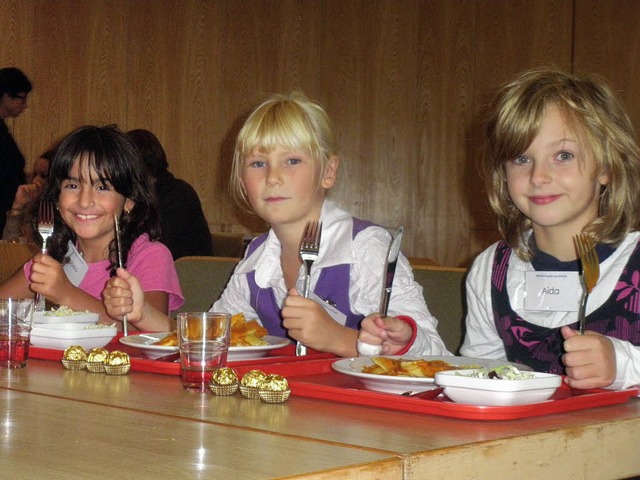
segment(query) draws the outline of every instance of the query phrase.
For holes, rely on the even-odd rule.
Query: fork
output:
[[[54,207],[52,202],[46,201],[42,201],[39,206],[37,229],[42,238],[42,246],[41,250],[44,255],[47,251],[47,242],[54,230]],[[46,299],[42,294],[38,293],[36,296],[36,311],[44,311],[46,306]]]
[[[574,243],[582,265],[582,274],[581,276],[584,289],[579,309],[579,331],[582,336],[585,332],[585,316],[587,300],[590,294],[597,283],[599,276],[599,261],[592,238],[588,235],[584,234],[579,234],[574,237]]]
[[[308,299],[310,287],[310,275],[311,267],[318,257],[321,237],[322,223],[317,221],[310,221],[306,224],[300,246],[300,256],[305,264],[306,272],[303,291],[303,296]],[[296,356],[306,355],[307,351],[306,347],[299,342],[296,342]]]

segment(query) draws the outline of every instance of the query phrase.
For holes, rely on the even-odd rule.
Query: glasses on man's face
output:
[[[18,99],[24,102],[27,99],[27,95],[25,94],[14,94],[9,96],[11,96],[11,98]]]

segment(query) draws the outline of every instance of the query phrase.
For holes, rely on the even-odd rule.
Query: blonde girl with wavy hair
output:
[[[489,203],[495,214],[503,240],[489,247],[475,260],[467,280],[467,333],[461,351],[463,355],[501,359],[527,364],[536,370],[565,374],[569,385],[576,388],[622,388],[640,383],[640,287],[639,215],[640,207],[640,153],[631,122],[610,88],[603,80],[591,75],[569,74],[553,69],[539,69],[523,73],[500,90],[487,123],[484,170]],[[579,233],[589,234],[594,240],[600,263],[600,278],[587,303],[587,334],[577,333],[577,309],[582,288],[578,278],[580,266],[572,237]]]

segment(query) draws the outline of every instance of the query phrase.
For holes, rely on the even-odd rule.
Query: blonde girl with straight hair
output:
[[[384,265],[391,237],[386,229],[354,217],[325,196],[336,182],[339,163],[331,121],[320,104],[297,92],[289,95],[273,94],[254,109],[244,123],[237,137],[231,176],[231,194],[241,207],[257,215],[269,225],[269,231],[253,239],[219,300],[214,303],[210,310],[244,314],[248,318],[258,318],[271,336],[290,338],[316,351],[328,352],[345,357],[356,356],[358,332],[362,319],[383,322],[378,312],[381,298]],[[436,321],[428,311],[419,286],[415,282],[407,259],[401,255],[396,272],[388,315],[384,320],[386,352],[401,353],[412,350],[443,354],[448,353],[436,330]],[[310,293],[307,299],[301,295],[306,274],[299,250],[305,226],[309,221],[322,221],[319,255],[310,271]]]

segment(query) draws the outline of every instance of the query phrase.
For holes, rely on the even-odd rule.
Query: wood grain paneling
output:
[[[625,99],[634,120],[640,121],[640,95],[636,95],[640,55],[634,47],[640,36],[640,1],[622,0],[607,3],[596,0],[460,0],[354,0],[284,1],[128,0],[3,0],[0,4],[0,64],[22,67],[36,85],[27,112],[9,123],[29,162],[52,142],[82,123],[116,123],[124,129],[145,128],[155,132],[165,147],[172,171],[195,186],[212,230],[259,231],[266,227],[259,221],[240,214],[228,199],[227,190],[234,136],[249,108],[270,93],[300,90],[323,104],[334,122],[342,162],[338,182],[331,195],[355,215],[387,226],[404,224],[407,229],[403,249],[408,256],[433,258],[445,265],[463,265],[497,238],[494,222],[485,205],[483,187],[477,171],[486,105],[498,86],[522,70],[541,65],[596,71],[609,78]]]

